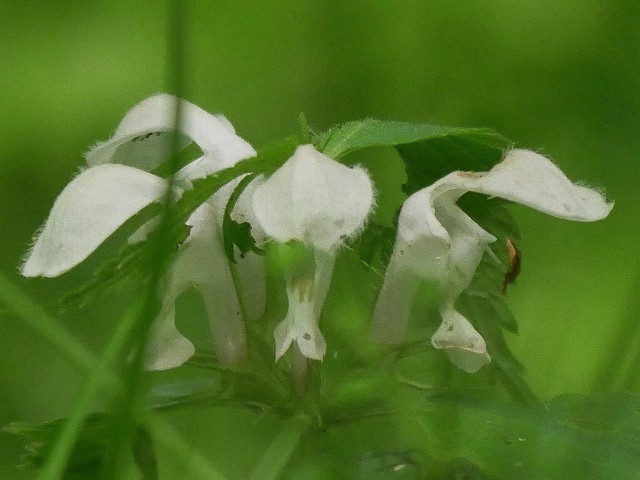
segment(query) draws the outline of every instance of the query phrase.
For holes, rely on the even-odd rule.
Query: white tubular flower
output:
[[[20,271],[26,277],[53,277],[63,274],[84,260],[127,220],[147,206],[162,199],[169,189],[169,182],[146,171],[157,167],[171,155],[171,132],[174,128],[175,110],[180,101],[181,119],[179,130],[182,147],[194,141],[204,154],[176,173],[176,184],[187,188],[192,181],[255,155],[254,149],[236,134],[230,122],[221,116],[213,116],[193,104],[166,94],[159,94],[148,98],[131,109],[121,122],[111,139],[94,147],[86,156],[88,166],[66,186],[55,202],[49,216]],[[189,236],[179,248],[176,259],[164,281],[162,309],[152,328],[146,361],[149,368],[162,369],[177,367],[193,355],[194,346],[176,330],[174,319],[174,302],[178,295],[191,286],[196,286],[202,295],[211,319],[215,349],[220,361],[228,364],[244,356],[246,340],[236,291],[222,247],[219,215],[215,210],[221,199],[213,198],[193,213],[186,223],[192,227]],[[134,242],[145,237],[157,224],[152,220],[129,239]],[[173,195],[180,195],[182,190],[176,187]]]
[[[256,220],[266,236],[282,244],[292,240],[299,240],[314,251],[315,270],[311,275],[286,279],[289,308],[287,315],[275,330],[276,360],[281,358],[294,340],[304,357],[321,360],[326,352],[326,344],[318,326],[319,318],[330,284],[336,252],[345,239],[357,232],[363,225],[373,205],[373,186],[368,174],[359,167],[347,167],[319,152],[311,145],[303,145],[271,176],[255,187],[253,195],[253,208]]]
[[[410,196],[405,202],[400,213],[397,238],[374,313],[374,337],[382,343],[399,343],[406,333],[412,299],[420,283],[425,280],[437,283],[442,291],[441,313],[443,322],[432,338],[433,347],[446,350],[451,361],[464,371],[474,372],[490,360],[484,340],[468,321],[454,309],[456,298],[469,286],[486,248],[495,238],[479,226],[456,205],[456,201],[468,190],[517,202],[559,218],[583,222],[599,220],[607,216],[613,206],[607,203],[600,193],[590,188],[574,184],[549,159],[532,151],[516,149],[508,152],[500,163],[487,172],[454,172]]]

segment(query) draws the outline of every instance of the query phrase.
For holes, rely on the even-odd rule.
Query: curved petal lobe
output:
[[[304,145],[299,147],[291,158],[269,178],[255,188],[253,199],[253,206],[257,219],[267,235],[282,243],[292,240],[299,240],[308,245],[327,251],[337,248],[344,240],[362,227],[373,205],[373,187],[367,172],[357,167],[347,167],[319,152],[311,145]]]
[[[84,260],[128,219],[150,204],[160,199],[165,195],[167,184],[164,180],[151,174],[123,165],[101,165],[83,171],[69,183],[55,201],[49,216],[22,268],[21,273],[28,277],[42,276],[55,277],[69,270]]]
[[[442,319],[442,323],[431,339],[433,346],[438,349],[444,349],[447,353],[451,361],[462,370],[468,373],[476,372],[480,368],[491,360],[489,354],[487,353],[485,341],[466,318],[456,311],[451,308],[441,311]]]
[[[145,368],[148,370],[165,370],[178,367],[182,365],[194,355],[195,351],[194,345],[175,328],[175,309],[173,299],[165,305],[152,326],[150,339],[146,347],[145,356]]]
[[[253,148],[236,134],[230,122],[222,116],[213,116],[190,102],[165,93],[149,97],[132,108],[125,116],[111,139],[99,144],[87,153],[86,162],[90,166],[106,163],[119,163],[133,166],[146,170],[151,170],[166,160],[171,150],[171,136],[166,133],[174,130],[175,112],[179,100],[181,109],[181,122],[179,133],[184,137],[180,140],[184,146],[193,140],[206,155],[195,162],[202,164],[198,171],[212,168],[211,164],[218,169],[232,165],[240,159],[255,155]]]
[[[274,333],[276,349],[276,361],[284,355],[292,343],[296,342],[301,352],[305,357],[317,360],[322,360],[326,351],[326,343],[318,325],[319,313],[317,309],[313,282],[309,280],[292,285],[288,281],[287,290],[289,309],[285,318],[276,328]]]
[[[508,151],[501,162],[485,173],[471,174],[463,172],[453,172],[450,179],[452,187],[498,197],[522,204],[556,217],[570,220],[587,222],[599,220],[607,216],[613,207],[597,190],[573,183],[551,160],[533,151],[520,149]]]

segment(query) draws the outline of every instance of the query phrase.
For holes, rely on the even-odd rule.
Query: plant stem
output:
[[[284,468],[299,445],[305,434],[309,429],[309,424],[297,417],[293,417],[285,421],[284,425],[273,440],[268,448],[262,457],[255,466],[248,478],[250,480],[276,480]]]
[[[93,369],[88,382],[83,389],[72,414],[67,421],[52,450],[44,466],[37,477],[42,480],[48,480],[62,477],[70,455],[74,447],[85,417],[89,414],[102,387],[108,380],[112,374],[110,368],[115,361],[122,353],[123,349],[127,346],[132,331],[136,325],[140,304],[138,304],[121,323],[107,346],[102,356]]]

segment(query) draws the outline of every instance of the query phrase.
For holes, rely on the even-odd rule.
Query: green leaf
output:
[[[432,141],[444,141],[446,152],[463,140],[470,144],[480,144],[500,149],[505,147],[508,141],[490,129],[449,127],[393,121],[385,121],[373,119],[366,119],[346,123],[317,136],[314,140],[319,149],[332,158],[339,158],[354,151],[366,148],[384,146],[397,146]],[[451,158],[453,158],[459,152],[452,152]]]
[[[67,465],[64,479],[87,478],[99,470],[104,452],[109,441],[109,430],[110,426],[107,414],[95,413],[86,417],[79,439],[76,443]],[[22,466],[35,469],[41,467],[46,460],[66,420],[61,419],[41,424],[31,424],[24,422],[13,423],[3,428],[5,432],[21,435],[29,440],[25,445],[25,452],[21,458]]]
[[[226,255],[230,262],[236,263],[235,256],[235,245],[240,251],[242,256],[247,253],[252,251],[259,254],[264,254],[264,250],[257,247],[255,240],[251,235],[251,226],[248,222],[238,223],[231,218],[231,214],[238,199],[248,184],[258,175],[254,173],[243,178],[238,184],[232,193],[225,207],[222,226],[224,250]]]
[[[177,380],[172,382],[155,385],[150,390],[147,401],[150,408],[158,410],[207,402],[220,397],[223,389],[220,380],[219,375],[210,375],[205,378],[201,378],[185,380]]]
[[[106,413],[92,413],[85,418],[65,471],[64,480],[93,478],[100,469],[106,453],[113,424],[116,420],[114,416]],[[146,403],[154,410],[162,410],[175,407],[206,403],[224,405],[237,405],[236,400],[225,397],[219,377],[175,381],[171,383],[153,386]],[[17,422],[3,427],[3,431],[26,438],[24,453],[21,458],[21,465],[26,468],[37,469],[44,465],[65,424],[65,418],[40,424]],[[152,447],[151,435],[143,425],[138,425],[133,446],[133,456],[145,480],[153,480],[157,477],[155,456]]]
[[[409,195],[431,184],[437,180],[454,171],[473,171],[480,172],[489,170],[502,159],[504,149],[510,145],[505,138],[490,130],[484,129],[459,129],[449,134],[423,140],[415,143],[400,145],[397,149],[405,164],[408,181],[403,187],[404,192]]]
[[[369,222],[361,234],[350,242],[349,246],[357,253],[360,260],[365,267],[376,270],[380,267],[384,268],[388,263],[392,253],[395,240],[396,231],[396,227],[390,227],[374,222]]]
[[[502,383],[514,399],[526,404],[537,404],[539,401],[524,379],[524,368],[511,352],[505,340],[503,329],[517,334],[518,328],[515,318],[506,304],[503,293],[505,278],[509,269],[507,250],[505,245],[506,239],[517,239],[521,236],[514,220],[504,207],[502,201],[490,200],[478,194],[468,194],[458,203],[471,218],[498,239],[490,245],[491,251],[485,254],[468,289],[460,296],[457,306],[461,312],[475,327],[485,340],[492,362],[486,367],[495,370]]]
[[[136,430],[135,437],[133,443],[133,454],[134,460],[141,474],[143,480],[159,480],[157,464],[157,460],[154,452],[152,439],[146,428],[139,426]]]

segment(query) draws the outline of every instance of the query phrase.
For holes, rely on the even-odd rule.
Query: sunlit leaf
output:
[[[349,122],[333,128],[315,138],[315,142],[321,151],[333,158],[338,158],[354,151],[366,148],[384,146],[397,146],[413,144],[415,148],[419,148],[430,152],[432,157],[434,152],[443,152],[446,158],[447,152],[451,152],[449,158],[455,158],[465,154],[468,158],[488,148],[503,149],[507,144],[506,139],[490,129],[450,127],[394,121],[385,121],[372,119]],[[433,142],[433,146],[422,145],[422,142]],[[477,149],[478,145],[485,145],[485,149]],[[424,156],[425,160],[430,156]]]

